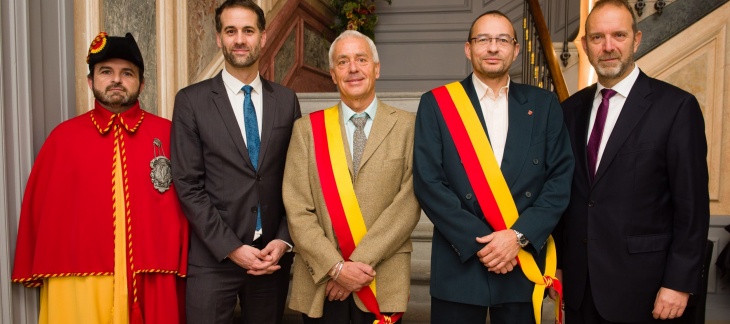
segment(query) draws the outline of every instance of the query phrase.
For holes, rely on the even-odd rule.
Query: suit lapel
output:
[[[511,187],[515,182],[526,159],[530,146],[531,134],[533,127],[534,114],[543,112],[536,110],[534,106],[529,102],[524,92],[518,91],[519,87],[515,83],[511,82],[508,94],[508,132],[506,140],[501,169],[507,184]]]
[[[589,184],[590,182],[590,175],[588,174],[587,153],[586,149],[588,138],[588,133],[593,100],[598,86],[594,84],[582,92],[581,94],[580,102],[571,109],[578,109],[577,116],[577,122],[575,136],[578,136],[574,140],[576,144],[576,168],[581,169],[580,173]]]
[[[273,89],[267,80],[261,78],[262,86],[262,102],[263,106],[262,113],[262,125],[260,147],[258,166],[260,170],[265,160],[266,153],[272,134],[274,122],[278,117],[278,111],[276,108],[276,98]]]
[[[236,118],[224,85],[221,72],[214,78],[215,86],[212,91],[213,95],[212,100],[222,119],[226,129],[231,137],[239,153],[249,168],[253,169],[243,137],[241,130]]]
[[[381,144],[394,126],[397,120],[394,108],[385,104],[378,100],[377,105],[377,110],[376,117],[373,121],[373,124],[369,133],[361,160],[361,167],[365,165],[370,158]]]
[[[624,143],[652,103],[646,98],[650,95],[651,91],[648,81],[648,77],[641,71],[640,74],[633,86],[625,102],[615,126],[611,133],[600,161],[594,180],[594,184],[598,182],[609,166]]]

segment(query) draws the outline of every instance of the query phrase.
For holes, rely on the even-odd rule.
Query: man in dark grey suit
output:
[[[261,78],[258,71],[260,50],[266,43],[265,20],[262,10],[251,0],[228,0],[216,10],[217,43],[225,58],[225,69],[213,78],[182,89],[175,98],[172,132],[172,173],[181,203],[192,229],[189,257],[186,304],[188,323],[231,323],[237,298],[241,301],[244,323],[280,323],[285,305],[292,259],[290,238],[281,193],[284,166],[293,123],[301,114],[297,97],[292,90]]]
[[[631,7],[623,0],[599,0],[588,17],[582,44],[598,76],[598,83],[579,91],[563,103],[564,114],[576,162],[569,205],[556,231],[556,240],[563,276],[566,319],[570,324],[589,323],[617,323],[692,322],[682,317],[690,295],[699,291],[704,248],[708,232],[709,216],[708,173],[706,160],[707,150],[702,112],[695,96],[674,86],[646,76],[633,61],[641,39]]]

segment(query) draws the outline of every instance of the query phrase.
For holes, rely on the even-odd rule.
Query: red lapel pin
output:
[[[533,111],[532,110],[528,110],[528,115],[532,116],[531,115],[533,114]]]

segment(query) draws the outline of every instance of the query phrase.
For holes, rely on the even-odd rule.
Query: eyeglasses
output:
[[[502,36],[496,37],[491,37],[482,36],[478,37],[474,37],[469,39],[470,42],[474,42],[475,45],[480,46],[485,46],[493,42],[497,44],[498,46],[503,47],[509,46],[511,44],[516,44],[517,40],[513,37]]]

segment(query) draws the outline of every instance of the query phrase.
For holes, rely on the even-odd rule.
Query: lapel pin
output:
[[[532,110],[528,110],[528,115],[532,116],[531,115],[533,114],[533,111]]]

